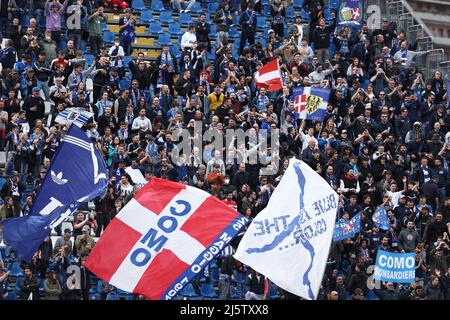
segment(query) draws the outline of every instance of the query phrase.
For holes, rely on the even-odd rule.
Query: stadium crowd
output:
[[[136,14],[129,9],[130,3],[122,1],[77,0],[73,2],[12,0],[0,3],[0,27],[5,46],[0,52],[2,98],[0,102],[0,148],[8,153],[1,195],[0,220],[28,214],[55,152],[64,136],[66,125],[56,122],[56,116],[70,106],[95,114],[84,127],[103,154],[110,171],[110,184],[106,196],[78,210],[70,228],[56,229],[57,241],[48,236],[29,264],[14,260],[14,250],[7,245],[0,264],[0,300],[16,293],[25,300],[33,293],[33,299],[90,299],[93,275],[82,265],[103,230],[139,188],[125,172],[126,167],[140,170],[145,178],[161,177],[206,190],[251,219],[266,206],[291,157],[305,161],[335,189],[341,199],[336,220],[348,220],[362,211],[361,232],[356,237],[332,243],[319,299],[340,300],[374,298],[396,300],[450,299],[450,259],[449,255],[450,211],[449,173],[450,157],[450,124],[445,81],[439,69],[427,80],[414,60],[429,53],[417,51],[416,39],[410,39],[392,22],[383,19],[380,27],[370,32],[365,22],[361,30],[336,29],[336,14],[325,17],[327,7],[323,0],[303,1],[303,8],[311,18],[306,24],[299,15],[291,22],[286,17],[286,1],[270,1],[270,28],[264,36],[264,45],[257,41],[257,16],[263,13],[264,7],[259,0],[225,1],[211,18],[217,29],[214,39],[204,13],[183,33],[179,47],[181,58],[176,58],[169,43],[164,45],[155,61],[146,61],[144,52],[139,52],[136,59],[130,59],[135,39]],[[194,295],[202,295],[204,283],[214,284],[219,298],[264,299],[274,298],[293,299],[297,297],[275,287],[264,276],[252,271],[231,256],[240,238],[193,282]],[[189,130],[194,138],[195,121],[202,121],[202,132],[242,128],[249,131],[249,138],[243,145],[229,144],[221,150],[214,150],[210,142],[203,142],[203,152],[197,148],[177,162],[169,154],[178,147],[171,135],[180,128]],[[371,284],[370,271],[379,248],[395,252],[416,252],[416,282],[409,285],[393,283]],[[299,86],[330,88],[331,93],[325,118],[320,122],[296,119],[291,89]],[[278,59],[284,82],[283,90],[270,92],[253,84],[254,73],[273,59]],[[107,10],[121,11],[120,31],[111,47],[104,47],[102,23],[107,22]],[[257,151],[259,131],[279,132],[279,152]],[[388,231],[381,230],[372,222],[372,215],[380,205],[386,209],[391,225]],[[249,156],[252,149],[261,158],[279,162],[278,173],[271,175],[260,174],[265,165]],[[188,14],[196,1],[174,0],[173,9],[165,2],[166,9]],[[66,271],[70,264],[80,264],[80,289],[75,282],[68,284]],[[109,298],[114,289],[103,283],[98,292],[101,299]],[[233,24],[240,24],[239,39],[231,38],[229,32]],[[81,24],[72,24],[68,12],[80,12]],[[31,18],[25,28],[22,23],[26,16]],[[120,86],[128,78],[131,87]],[[50,102],[50,111],[45,113],[46,102]],[[94,56],[93,62],[86,59],[87,54]]]

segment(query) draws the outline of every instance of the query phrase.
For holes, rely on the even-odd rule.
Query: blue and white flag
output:
[[[358,30],[362,28],[364,19],[364,0],[341,0],[338,10],[337,15],[337,27],[349,27]]]
[[[330,89],[321,88],[313,87],[297,87],[293,89],[293,97],[295,114],[297,119],[305,119],[310,120],[323,121],[326,112],[330,94]]]
[[[81,127],[87,123],[88,123],[91,118],[95,115],[91,112],[85,111],[84,109],[80,108],[66,108],[65,110],[59,113],[58,114],[55,119],[55,122],[62,124],[73,123],[80,127]]]
[[[379,207],[375,212],[372,217],[372,219],[376,226],[383,230],[387,230],[390,228],[390,224],[388,216],[386,211],[383,207]]]
[[[331,243],[339,197],[327,182],[304,162],[292,158],[282,179],[272,195],[266,208],[255,217],[242,239],[234,257],[267,277],[278,286],[301,297],[312,300],[317,298],[326,264]]]
[[[348,238],[352,238],[356,235],[355,234],[360,232],[361,226],[361,212],[358,213],[358,214],[353,217],[350,221],[339,220],[335,225],[333,235],[333,241],[337,241],[342,240]]]
[[[409,283],[415,281],[415,268],[416,264],[415,257],[415,253],[393,253],[381,250],[378,250],[374,272],[374,278],[378,280],[394,282],[401,283]]]
[[[30,262],[30,260],[52,228],[58,225],[82,204],[104,194],[109,183],[106,164],[101,154],[88,137],[84,131],[75,125],[71,125],[60,146],[56,151],[38,194],[34,202],[29,215],[17,218],[8,219],[3,222],[3,232],[8,245],[16,249],[16,257]]]

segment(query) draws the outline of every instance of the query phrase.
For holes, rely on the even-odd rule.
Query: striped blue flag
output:
[[[81,108],[66,108],[66,109],[58,114],[55,119],[55,122],[62,124],[72,123],[76,125],[81,128],[84,125],[89,122],[89,121],[93,116],[94,114]]]

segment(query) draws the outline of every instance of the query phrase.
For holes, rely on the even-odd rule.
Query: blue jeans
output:
[[[78,33],[69,32],[69,39],[74,41],[74,51],[78,51],[80,48],[82,38],[82,34]]]
[[[176,10],[179,12],[182,10],[190,10],[195,4],[195,0],[189,0],[189,2],[182,2],[179,0],[174,0],[173,4]]]
[[[45,98],[45,100],[49,100],[50,96],[49,91],[48,81],[46,82],[37,80],[37,87],[38,87],[43,90]]]

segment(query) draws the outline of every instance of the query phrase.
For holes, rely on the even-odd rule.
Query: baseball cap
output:
[[[274,33],[274,30],[273,29],[269,29],[268,32],[268,34],[272,32]]]
[[[41,168],[40,173],[45,173],[48,171],[46,169],[42,169]]]
[[[11,176],[18,176],[19,175],[17,171],[12,171]]]
[[[64,228],[64,233],[72,233],[72,230],[68,228],[66,228],[65,230]]]
[[[90,229],[91,228],[87,225],[84,225],[82,229],[82,231],[89,231]]]
[[[40,90],[40,88],[38,87],[33,87],[32,92],[39,92]]]

